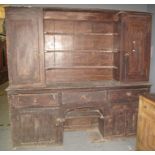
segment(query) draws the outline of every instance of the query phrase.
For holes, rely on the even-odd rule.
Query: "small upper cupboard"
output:
[[[7,35],[9,36],[13,36],[7,38],[7,45],[10,52],[8,52],[8,63],[10,70],[9,75],[10,79],[10,84],[14,86],[30,86],[33,82],[33,85],[38,86],[36,85],[41,85],[42,79],[41,67],[42,61],[43,58],[41,54],[42,50],[42,46],[43,42],[41,37],[42,27],[41,23],[42,19],[41,13],[40,9],[24,9],[24,11],[21,11],[20,9],[14,12],[11,11],[11,10],[7,12],[6,25],[7,23]]]
[[[151,17],[152,16],[127,14],[122,19],[122,25],[124,29],[123,30],[122,35],[123,39],[122,44],[122,48],[124,57],[123,64],[124,71],[123,76],[123,81],[147,81],[149,76],[150,55],[150,45],[151,21]]]

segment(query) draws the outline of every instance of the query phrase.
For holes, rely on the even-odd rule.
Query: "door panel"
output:
[[[124,56],[125,57],[124,61],[125,69],[124,67],[124,72],[125,76],[124,77],[126,81],[139,81],[139,80],[143,81],[148,80],[149,71],[149,67],[150,47],[150,20],[151,20],[150,16],[136,15],[128,15],[123,18],[124,25],[125,30],[124,33],[124,47],[123,51],[125,51]]]
[[[8,46],[8,55],[9,63],[10,81],[12,85],[24,85],[37,84],[41,83],[42,79],[40,70],[41,72],[40,58],[40,54],[42,42],[39,38],[42,37],[38,34],[41,33],[41,27],[39,23],[41,19],[41,10],[39,9],[30,9],[32,10],[26,9],[20,9],[16,11],[12,9],[11,9],[7,11],[7,22],[6,20],[7,26],[7,30],[8,42],[7,40]]]
[[[62,143],[63,135],[63,130],[60,125],[58,127],[57,118],[59,118],[59,110],[57,109],[45,108],[47,109],[39,108],[26,108],[28,109],[12,110],[12,130],[13,146],[28,145],[38,145],[42,144],[46,145],[53,144],[60,144]]]

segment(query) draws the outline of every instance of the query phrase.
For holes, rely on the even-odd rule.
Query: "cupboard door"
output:
[[[137,103],[139,102],[135,102],[131,103],[128,103],[127,107],[126,105],[125,116],[125,120],[126,118],[125,123],[125,135],[135,135],[137,126],[137,119],[138,109],[138,105]]]
[[[43,68],[42,62],[43,58],[42,49],[43,45],[42,36],[42,11],[43,10],[34,8],[35,9],[23,8],[16,9],[12,8],[6,10],[7,42],[8,49],[9,75],[10,85],[23,86],[27,86],[40,85],[43,81],[43,72],[42,74]]]
[[[30,145],[42,145],[57,144],[61,144],[63,139],[63,130],[62,125],[58,124],[57,120],[59,117],[59,109],[37,108],[28,108],[26,109],[12,109],[12,120],[11,118],[12,126],[12,130],[13,146]]]
[[[125,117],[125,107],[121,104],[115,104],[114,106],[113,104],[112,111],[112,120],[113,118],[112,122],[113,126],[112,130],[112,134],[117,136],[121,136],[125,135],[125,120],[126,122]]]
[[[149,76],[149,69],[150,49],[150,34],[151,20],[151,16],[137,15],[128,15],[123,18],[124,28],[124,40],[123,44],[124,58],[124,80],[127,81],[147,81]]]

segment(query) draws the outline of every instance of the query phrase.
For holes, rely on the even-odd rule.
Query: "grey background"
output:
[[[33,6],[40,7],[38,6],[51,7],[56,7],[73,8],[91,8],[96,9],[94,8],[101,9],[106,9],[123,10],[139,11],[146,12],[151,12],[152,14],[152,36],[151,51],[151,55],[150,72],[150,80],[149,80],[152,85],[151,90],[152,93],[155,93],[155,28],[155,4],[91,4],[93,5],[89,4],[46,4],[42,5],[27,5],[29,6]],[[13,5],[16,6],[27,6],[25,5]]]

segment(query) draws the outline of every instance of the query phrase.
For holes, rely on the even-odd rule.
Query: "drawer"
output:
[[[26,107],[41,106],[41,107],[48,106],[57,106],[58,104],[58,94],[56,93],[49,93],[45,94],[26,94],[18,95],[18,101],[16,103],[16,107]]]
[[[63,92],[62,95],[62,104],[75,104],[73,103],[77,104],[92,103],[92,104],[101,102],[101,103],[106,101],[106,92],[104,91],[95,91],[91,92]]]
[[[124,89],[126,90],[122,89],[124,90],[112,90],[108,92],[108,98],[111,103],[115,102],[119,102],[132,101],[138,101],[139,97],[139,95],[147,93],[149,90],[147,89]]]

